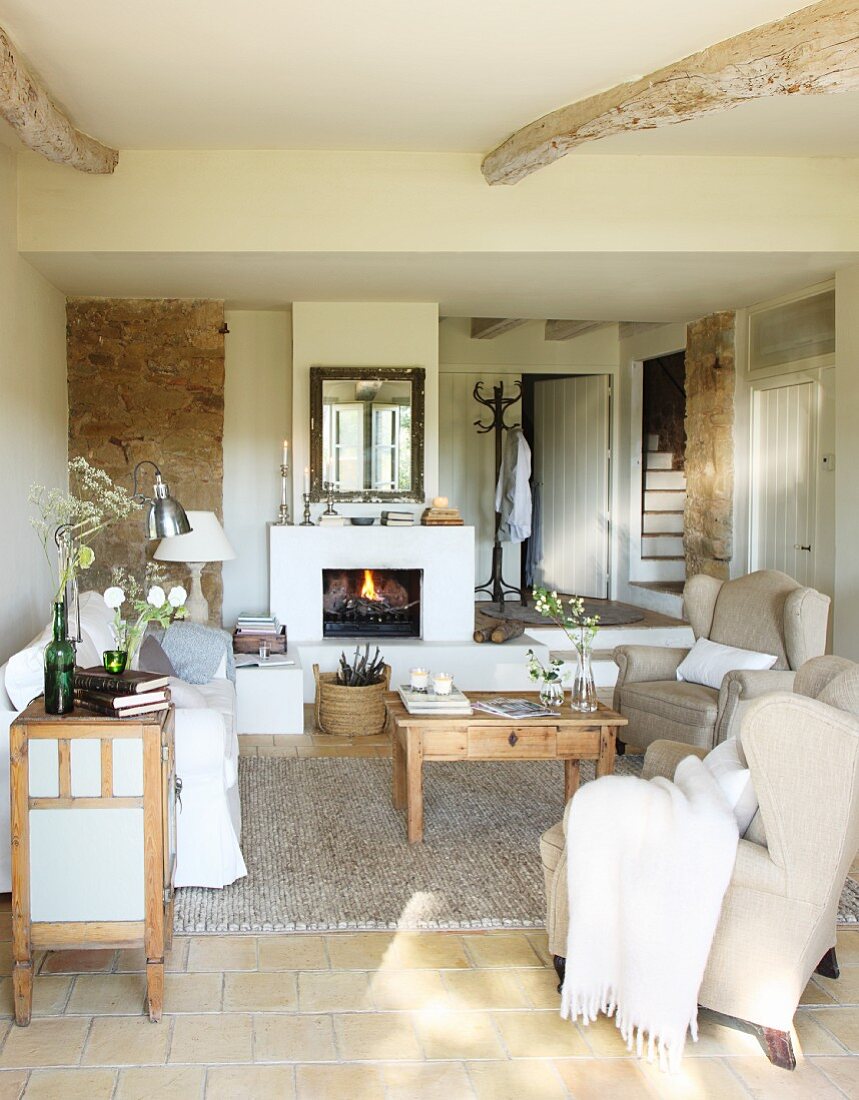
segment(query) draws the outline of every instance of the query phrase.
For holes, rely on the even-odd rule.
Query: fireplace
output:
[[[423,571],[419,569],[340,568],[322,570],[322,586],[323,636],[398,637],[421,638],[421,595]]]

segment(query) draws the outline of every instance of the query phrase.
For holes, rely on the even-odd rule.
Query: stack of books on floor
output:
[[[415,715],[430,715],[467,716],[472,714],[472,707],[466,696],[457,687],[453,686],[449,695],[437,695],[431,689],[425,692],[419,692],[407,685],[401,685],[398,690],[401,699],[408,712]]]
[[[241,613],[237,618],[236,633],[267,634],[277,635],[282,627],[276,616],[268,614]]]
[[[389,511],[382,511],[381,518],[381,525],[386,526],[414,526],[414,513],[406,511],[387,510]]]
[[[119,674],[109,673],[102,667],[75,670],[74,701],[80,706],[101,715],[119,718],[135,718],[167,710],[170,704],[169,677],[145,672],[127,671]]]
[[[323,514],[318,519],[318,525],[321,527],[332,526],[341,527],[346,525],[346,517],[338,514]]]
[[[465,524],[458,508],[444,507],[445,508],[433,507],[429,507],[424,510],[421,520],[422,525],[431,526],[459,526]]]

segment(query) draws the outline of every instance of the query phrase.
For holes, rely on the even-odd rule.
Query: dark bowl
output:
[[[369,526],[375,524],[375,517],[369,516],[363,516],[357,517],[351,517],[350,521],[352,525],[359,526]]]

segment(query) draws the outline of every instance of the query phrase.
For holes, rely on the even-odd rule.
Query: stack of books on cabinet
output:
[[[233,637],[233,649],[235,653],[258,653],[260,641],[264,639],[268,641],[270,653],[286,653],[287,649],[286,629],[280,623],[276,616],[266,613],[241,613],[238,617]]]
[[[120,718],[135,718],[167,710],[170,705],[169,677],[145,672],[127,671],[118,674],[110,673],[101,667],[75,670],[74,700],[76,704],[97,714]]]
[[[346,517],[339,514],[323,514],[319,516],[317,523],[321,527],[341,527],[346,525]]]
[[[384,526],[414,526],[414,513],[407,511],[387,510],[382,512],[381,517],[381,524]]]

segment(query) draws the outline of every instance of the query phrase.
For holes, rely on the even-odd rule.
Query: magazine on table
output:
[[[476,710],[508,718],[517,719],[535,718],[547,716],[558,717],[560,711],[523,698],[512,698],[502,696],[489,699],[473,701],[472,706]]]
[[[295,664],[295,660],[283,654],[272,653],[266,658],[262,658],[257,654],[249,653],[251,654],[234,654],[234,660],[236,667],[275,667],[292,666]]]

